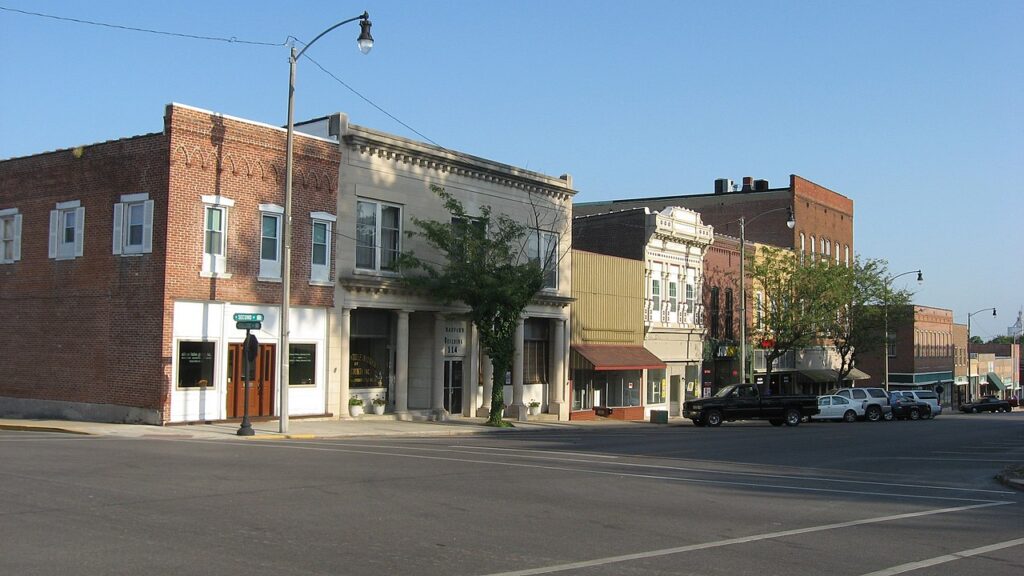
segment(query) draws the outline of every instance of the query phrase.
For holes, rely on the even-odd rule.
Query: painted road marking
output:
[[[602,558],[515,571],[488,574],[487,576],[527,576],[575,570],[623,562],[684,553],[785,537],[898,520],[933,515],[957,512],[993,506],[1010,504],[1010,502],[998,502],[893,515],[769,533],[741,537],[718,541]],[[884,571],[875,574],[886,574]]]
[[[971,549],[916,562],[908,563],[863,575],[864,576],[891,576],[925,568],[990,552],[1021,545],[1024,545],[1024,538],[1016,539],[981,547]]]

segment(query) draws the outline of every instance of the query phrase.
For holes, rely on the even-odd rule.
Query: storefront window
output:
[[[647,404],[663,404],[666,400],[666,392],[665,369],[648,370]]]
[[[178,380],[177,384],[179,388],[203,388],[212,386],[213,382],[215,351],[216,342],[200,341],[180,341],[178,347]]]
[[[549,321],[545,319],[527,319],[524,323],[524,384],[548,383],[548,329]]]
[[[315,385],[316,381],[315,371],[316,361],[316,344],[290,344],[289,363],[289,384],[293,386],[298,385]]]
[[[391,332],[391,315],[387,310],[354,310],[351,317],[350,362],[350,388],[376,388],[388,386],[391,362],[390,352]]]

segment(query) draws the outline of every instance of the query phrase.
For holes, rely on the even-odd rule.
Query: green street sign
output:
[[[264,319],[264,315],[260,313],[234,313],[233,316],[233,320],[237,322],[262,322]]]
[[[241,330],[260,330],[262,325],[261,322],[247,321],[240,321],[236,323],[236,329]]]

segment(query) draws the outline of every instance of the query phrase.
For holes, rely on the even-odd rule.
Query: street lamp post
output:
[[[883,352],[884,370],[883,368],[884,388],[888,394],[889,390],[889,344],[888,321],[888,298],[891,291],[891,285],[893,280],[902,276],[917,273],[917,281],[919,284],[923,282],[922,270],[918,269],[898,274],[887,279],[885,285],[885,289],[883,305],[884,331],[884,347]]]
[[[740,286],[741,314],[740,337],[740,383],[746,382],[746,311],[745,268],[745,226],[747,222],[746,218],[742,216],[738,219],[740,226]],[[793,208],[790,206],[772,209],[761,213],[750,219],[751,222],[764,215],[783,210],[788,210],[788,216],[787,223],[788,228],[793,229],[796,223]]]
[[[971,324],[971,318],[976,314],[990,310],[992,311],[992,316],[996,317],[996,308],[992,307],[993,308],[985,308],[968,314],[966,352],[967,350],[967,384],[966,388],[967,394],[967,398],[968,403],[972,401],[973,393],[971,382],[971,358],[970,354]]]
[[[345,24],[360,20],[361,31],[357,41],[360,52],[366,55],[374,45],[370,31],[372,24],[366,11],[362,15],[341,21],[323,31],[305,46],[301,51],[297,51],[294,45],[290,48],[286,146],[285,183],[285,201],[283,219],[282,291],[280,330],[280,363],[281,361],[279,392],[280,418],[280,433],[288,433],[288,393],[290,360],[289,355],[290,276],[291,246],[291,221],[294,125],[293,115],[296,68],[297,61],[315,42],[328,33]]]

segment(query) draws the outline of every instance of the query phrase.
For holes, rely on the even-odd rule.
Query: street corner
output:
[[[1024,463],[1007,467],[996,476],[996,479],[1005,486],[1024,491]]]

